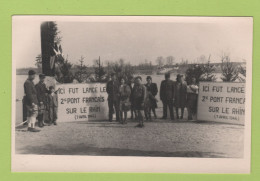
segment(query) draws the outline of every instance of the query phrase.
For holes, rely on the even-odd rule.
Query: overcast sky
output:
[[[134,64],[138,64],[146,59],[154,64],[157,57],[160,56],[166,57],[171,55],[175,57],[176,61],[183,59],[187,59],[191,62],[195,60],[202,55],[208,56],[211,55],[211,62],[220,62],[220,58],[223,52],[229,53],[233,61],[241,61],[244,59],[251,62],[252,50],[252,21],[247,18],[227,18],[227,21],[196,21],[196,19],[192,21],[162,22],[79,22],[57,21],[58,27],[60,34],[63,38],[61,43],[64,54],[69,56],[69,60],[73,63],[76,64],[81,56],[85,56],[85,64],[92,65],[93,60],[100,56],[102,61],[109,60],[117,60],[121,58]],[[13,60],[16,64],[16,68],[29,67],[33,67],[37,55],[41,53],[40,36],[40,25],[41,21],[39,19],[23,18],[17,18],[13,23]]]

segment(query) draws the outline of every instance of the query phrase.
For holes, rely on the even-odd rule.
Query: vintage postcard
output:
[[[250,173],[251,143],[251,106],[253,18],[249,17],[193,17],[159,16],[12,16],[12,23],[12,172],[142,172],[165,173]]]

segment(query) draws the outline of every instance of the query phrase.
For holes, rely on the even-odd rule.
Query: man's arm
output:
[[[110,91],[108,88],[109,86],[108,87],[109,83],[110,82],[107,82],[106,87],[106,91],[109,95]]]
[[[147,95],[147,90],[145,86],[143,84],[143,94],[142,103],[144,103]]]
[[[155,87],[154,96],[156,96],[158,92],[157,84],[155,82],[154,87]]]
[[[160,87],[160,98],[162,101],[163,95],[163,82],[162,80]]]

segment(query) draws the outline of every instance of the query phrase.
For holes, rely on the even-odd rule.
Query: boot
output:
[[[40,132],[40,130],[33,128],[32,127],[31,132]]]

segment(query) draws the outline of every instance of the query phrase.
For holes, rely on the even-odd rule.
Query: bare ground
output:
[[[118,124],[116,121],[111,123],[106,121],[100,122],[82,122],[60,123],[56,126],[48,126],[41,128],[41,132],[37,133],[27,132],[25,127],[21,126],[16,128],[15,135],[16,149],[16,153],[21,154],[71,155],[99,155],[122,156],[151,156],[174,157],[229,157],[238,158],[243,157],[243,144],[244,126],[236,125],[213,123],[200,123],[180,120],[172,122],[158,119],[151,122],[146,122],[144,128],[135,128],[136,122],[131,121],[124,125]]]

